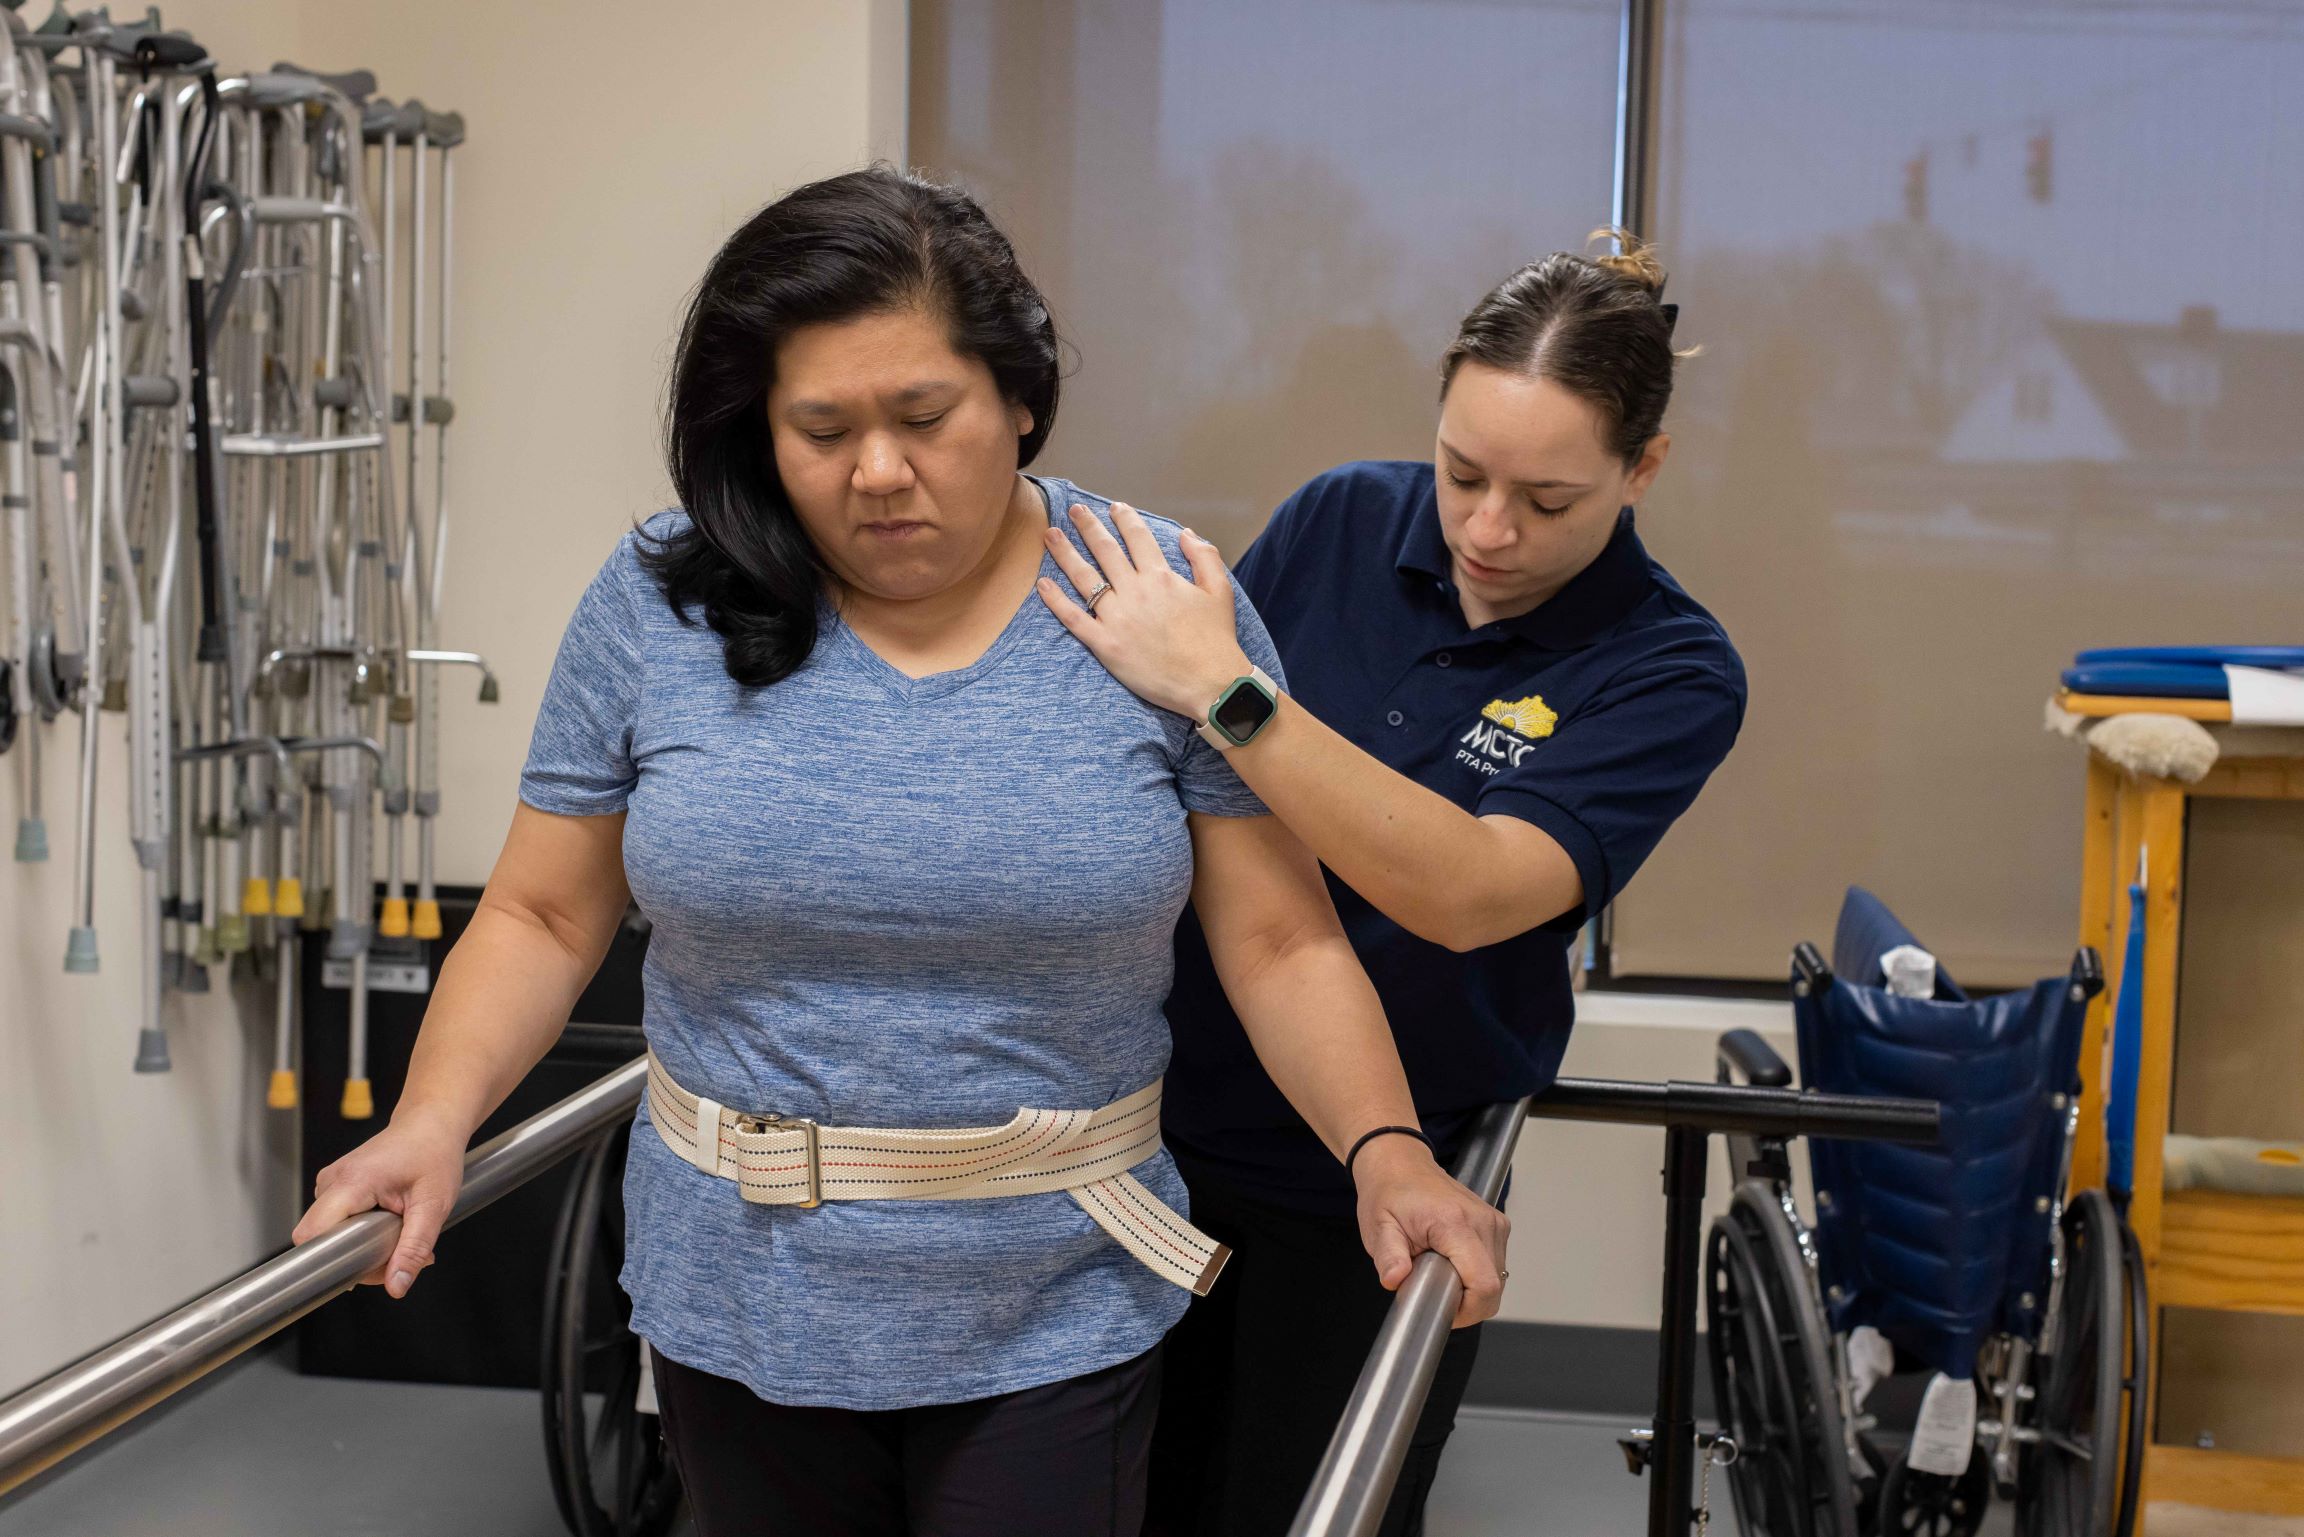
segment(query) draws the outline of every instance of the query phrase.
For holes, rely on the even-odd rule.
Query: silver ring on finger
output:
[[[1091,616],[1095,616],[1098,604],[1113,591],[1113,584],[1104,581],[1084,600],[1085,611]]]

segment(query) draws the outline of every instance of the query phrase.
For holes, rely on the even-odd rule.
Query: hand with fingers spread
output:
[[[323,1170],[317,1175],[314,1201],[295,1228],[291,1242],[300,1245],[322,1235],[359,1213],[379,1208],[399,1215],[403,1223],[392,1254],[384,1263],[360,1277],[360,1285],[382,1284],[395,1300],[405,1296],[422,1270],[434,1262],[436,1242],[460,1191],[468,1135],[459,1135],[451,1125],[397,1116],[387,1128]]]
[[[1385,1289],[1395,1291],[1410,1277],[1416,1256],[1428,1250],[1440,1252],[1455,1267],[1464,1287],[1451,1327],[1462,1328],[1496,1315],[1501,1300],[1510,1220],[1444,1171],[1421,1141],[1405,1136],[1385,1136],[1368,1142],[1353,1161],[1361,1236]]]
[[[1085,507],[1073,506],[1069,514],[1090,552],[1086,558],[1057,527],[1046,534],[1049,551],[1079,597],[1077,602],[1050,579],[1038,582],[1039,595],[1060,620],[1120,682],[1149,703],[1199,721],[1228,685],[1250,672],[1250,664],[1238,641],[1233,588],[1217,547],[1186,529],[1181,544],[1191,571],[1190,579],[1173,570],[1142,515],[1124,503],[1113,503],[1111,516],[1119,537]]]

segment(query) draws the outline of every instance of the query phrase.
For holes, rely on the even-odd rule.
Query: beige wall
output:
[[[461,686],[444,693],[442,880],[482,881],[509,820],[519,762],[557,638],[577,594],[628,524],[668,499],[655,445],[658,398],[683,296],[728,228],[784,188],[879,155],[902,155],[905,7],[898,1],[712,0],[680,8],[677,26],[650,21],[647,9],[595,0],[546,7],[446,0],[171,0],[164,17],[202,39],[229,71],[290,60],[320,69],[373,68],[385,93],[463,111],[471,133],[458,165],[451,505],[455,515],[443,643],[486,652],[503,679],[503,703],[483,710]],[[123,831],[124,783],[105,785],[100,920],[106,969],[94,979],[60,971],[69,910],[70,863],[0,867],[0,1320],[0,1391],[29,1380],[222,1278],[284,1241],[294,1205],[290,1128],[262,1107],[267,1000],[172,999],[173,1074],[140,1079],[129,1072],[135,1037],[133,866]],[[69,841],[71,730],[48,744],[51,836],[61,855]],[[106,717],[108,767],[123,765],[117,717]]]

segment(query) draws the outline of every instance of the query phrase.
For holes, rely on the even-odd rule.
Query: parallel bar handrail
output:
[[[1462,1182],[1492,1204],[1498,1199],[1523,1117],[1666,1127],[1674,1134],[1733,1131],[1754,1135],[1832,1137],[1927,1143],[1939,1136],[1940,1108],[1934,1102],[1680,1081],[1658,1083],[1562,1078],[1536,1098],[1490,1107],[1479,1119],[1454,1172]],[[1426,1253],[1399,1290],[1293,1523],[1288,1537],[1370,1537],[1380,1526],[1445,1345],[1462,1286],[1452,1267],[1437,1253]],[[1691,1145],[1701,1156],[1701,1135]]]
[[[1560,1078],[1531,1103],[1529,1115],[1542,1119],[1689,1128],[1761,1136],[1842,1138],[1926,1144],[1937,1140],[1939,1108],[1933,1101],[1824,1093],[1819,1091],[1675,1080],[1656,1082]]]
[[[1414,1429],[1437,1368],[1463,1288],[1454,1267],[1440,1253],[1429,1251],[1417,1258],[1409,1278],[1401,1285],[1290,1532],[1290,1537],[1319,1533],[1362,1537],[1375,1531],[1388,1504]],[[1530,1100],[1494,1105],[1480,1115],[1452,1173],[1492,1206],[1498,1202]]]
[[[0,1495],[20,1485],[355,1285],[358,1278],[390,1258],[401,1226],[396,1214],[373,1211],[354,1217],[322,1236],[267,1260],[224,1285],[0,1403]],[[634,1113],[645,1082],[646,1060],[641,1057],[483,1144],[467,1156],[463,1185],[447,1225],[461,1221],[541,1173],[592,1137]]]

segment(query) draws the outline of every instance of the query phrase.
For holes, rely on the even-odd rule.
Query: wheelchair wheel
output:
[[[1769,1186],[1749,1181],[1738,1189],[1727,1214],[1712,1227],[1708,1245],[1706,1288],[1711,1365],[1716,1407],[1724,1430],[1738,1445],[1738,1458],[1725,1469],[1741,1532],[1747,1537],[1858,1537],[1856,1506],[1829,1334],[1789,1219]]]
[[[623,1167],[630,1128],[620,1126],[580,1155],[559,1215],[548,1276],[541,1360],[546,1463],[562,1520],[574,1537],[663,1537],[678,1515],[681,1492],[655,1415],[641,1413],[637,1406],[642,1344],[629,1330],[629,1304],[616,1281],[623,1253],[623,1216],[615,1185]]]
[[[2089,1189],[2074,1198],[2063,1219],[2064,1271],[2053,1353],[2047,1359],[2037,1405],[2039,1439],[2028,1451],[2019,1499],[2019,1528],[2031,1537],[2124,1537],[2132,1531],[2145,1437],[2147,1301],[2132,1238],[2104,1192]]]
[[[1982,1525],[1991,1502],[1991,1483],[1988,1463],[1978,1450],[1960,1476],[1950,1477],[1911,1469],[1901,1453],[1889,1468],[1880,1490],[1877,1531],[1881,1537],[1973,1537]]]

